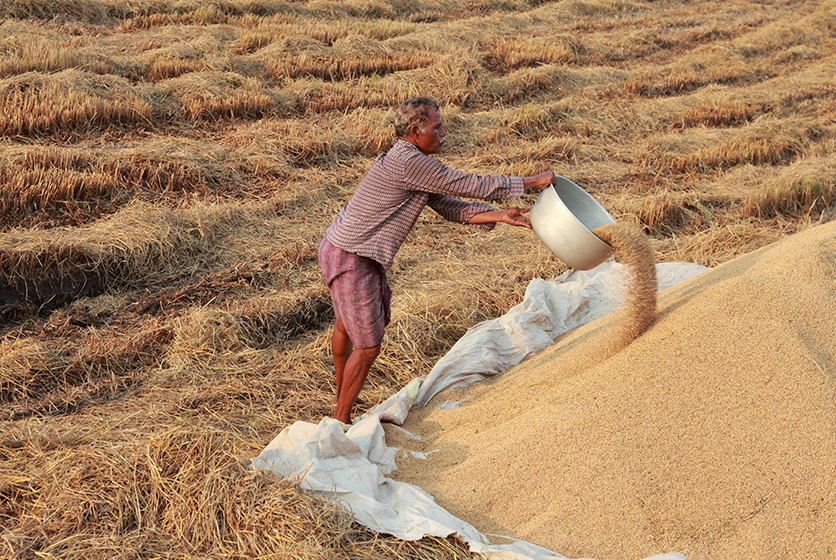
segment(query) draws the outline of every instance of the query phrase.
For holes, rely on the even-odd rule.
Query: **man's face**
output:
[[[430,109],[429,113],[430,117],[429,121],[424,125],[423,130],[415,128],[416,145],[422,153],[426,155],[440,153],[442,150],[446,133],[444,129],[442,119],[438,111],[434,109]]]

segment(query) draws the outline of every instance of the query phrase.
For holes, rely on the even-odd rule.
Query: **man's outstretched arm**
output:
[[[528,217],[523,215],[531,209],[529,208],[515,208],[500,211],[494,210],[482,212],[471,217],[466,223],[473,225],[489,223],[505,223],[514,226],[532,229],[531,223]],[[555,175],[550,169],[537,175],[523,178],[525,188],[544,188],[553,183]]]
[[[523,215],[531,209],[529,208],[515,208],[517,207],[504,210],[495,210],[482,212],[473,216],[467,223],[472,225],[486,223],[505,223],[510,225],[532,229],[531,223],[528,217]]]

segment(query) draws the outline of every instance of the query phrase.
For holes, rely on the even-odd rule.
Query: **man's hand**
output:
[[[530,208],[515,208],[499,211],[487,211],[475,215],[468,220],[467,224],[494,223],[505,223],[513,226],[522,227],[529,229],[533,229],[530,222],[529,217],[522,215],[530,210]]]
[[[552,170],[548,170],[536,175],[523,178],[525,189],[536,188],[544,188],[553,183],[555,178],[555,174]]]

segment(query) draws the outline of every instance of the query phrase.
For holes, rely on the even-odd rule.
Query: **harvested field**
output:
[[[330,411],[334,382],[328,343],[333,314],[315,259],[321,235],[378,155],[390,146],[393,109],[406,97],[425,94],[440,102],[448,133],[443,163],[472,173],[528,175],[549,168],[588,189],[617,219],[646,233],[657,262],[686,261],[713,267],[836,218],[836,1],[647,1],[318,1],[118,2],[114,0],[19,0],[0,7],[0,558],[197,558],[287,557],[293,559],[470,558],[456,538],[405,542],[364,529],[337,507],[307,495],[292,484],[245,468],[278,431],[297,420],[317,421]],[[530,232],[501,226],[484,235],[443,221],[427,210],[400,252],[389,279],[395,293],[392,325],[361,397],[374,405],[429,369],[468,328],[519,303],[531,278],[552,278],[566,269]],[[507,205],[531,205],[536,191]]]

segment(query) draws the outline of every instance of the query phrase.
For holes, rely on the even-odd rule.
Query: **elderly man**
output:
[[[396,143],[387,153],[378,157],[362,183],[327,230],[319,248],[319,262],[331,294],[336,320],[331,343],[336,377],[336,392],[334,418],[346,424],[351,422],[351,411],[379,352],[390,317],[391,292],[386,277],[396,254],[424,208],[428,206],[447,220],[490,230],[499,222],[531,229],[530,220],[522,214],[529,209],[514,208],[498,211],[485,204],[461,201],[458,196],[488,200],[518,197],[528,188],[544,188],[554,180],[554,174],[550,169],[532,177],[487,176],[468,174],[448,168],[429,155],[442,152],[446,134],[437,103],[427,98],[412,98],[399,105],[395,121]]]

